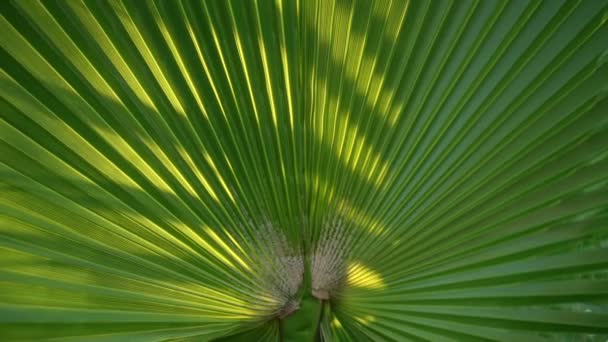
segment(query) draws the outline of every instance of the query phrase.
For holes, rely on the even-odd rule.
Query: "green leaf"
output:
[[[169,341],[382,341],[488,341],[605,341],[608,337],[608,39],[608,0],[547,1],[451,0],[304,1],[8,0],[0,4],[0,341],[38,340]]]

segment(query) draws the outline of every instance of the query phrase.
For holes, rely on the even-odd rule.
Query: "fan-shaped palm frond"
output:
[[[0,340],[49,340],[155,341],[159,340],[292,341],[392,340],[603,341],[608,338],[608,6],[607,0],[556,1],[396,1],[273,1],[1,0],[0,4]]]

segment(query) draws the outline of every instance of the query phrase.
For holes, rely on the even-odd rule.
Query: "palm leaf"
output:
[[[4,340],[185,340],[319,340],[499,340],[605,340],[608,336],[608,53],[608,1],[255,1],[51,1],[16,0],[0,2],[0,337]]]

